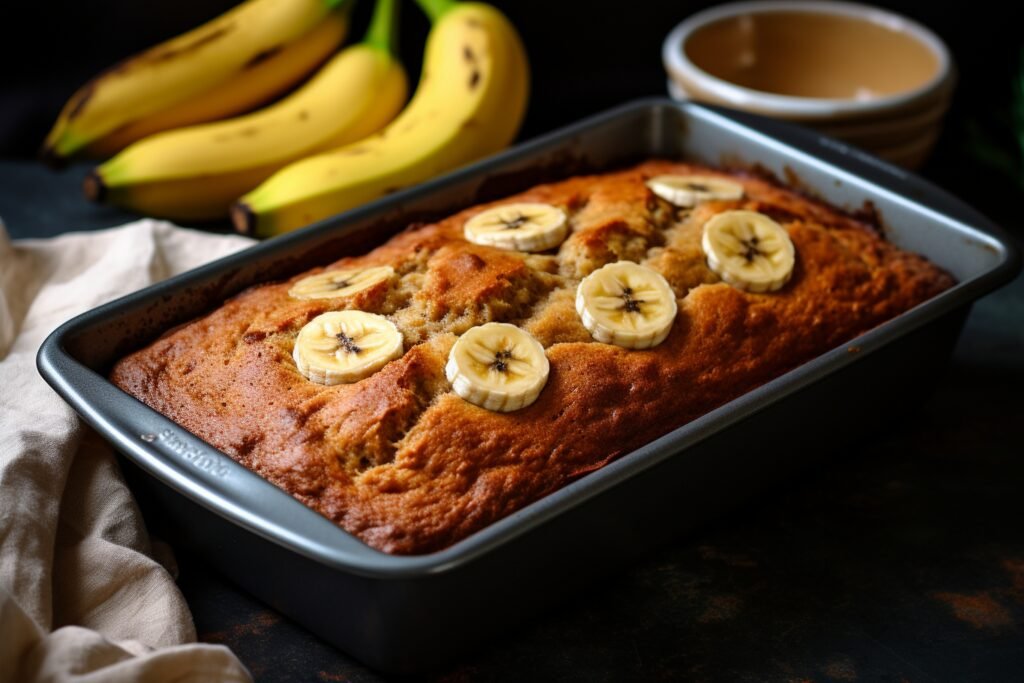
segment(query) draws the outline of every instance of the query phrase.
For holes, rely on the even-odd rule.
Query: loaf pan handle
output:
[[[111,384],[98,374],[71,358],[62,347],[61,340],[73,332],[71,322],[54,331],[41,347],[36,364],[44,379],[97,431],[142,469],[190,500],[268,539],[314,559],[328,556],[356,571],[361,566],[387,564],[390,557],[369,547],[334,524],[186,430]]]

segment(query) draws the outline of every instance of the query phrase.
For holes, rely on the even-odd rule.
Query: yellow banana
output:
[[[332,12],[310,31],[280,49],[247,65],[228,81],[191,99],[166,109],[124,124],[85,147],[82,154],[91,158],[107,158],[119,152],[132,143],[159,132],[221,119],[251,110],[293,87],[296,83],[325,63],[343,42],[349,27],[349,11],[344,8]]]
[[[245,111],[294,85],[325,59],[343,39],[348,24],[347,7],[336,9],[344,0],[250,0],[199,27],[119,63],[82,86],[66,104],[43,146],[42,157],[56,164],[96,143],[96,151],[108,151],[135,132],[153,132],[155,124],[145,120],[174,109],[166,123],[172,125],[203,120],[200,116],[223,116]],[[218,94],[218,89],[240,76],[245,82]],[[97,142],[113,133],[114,143]],[[317,28],[329,18],[330,26],[317,32]],[[299,47],[306,40],[315,38],[313,45]]]
[[[422,76],[414,98],[398,118],[380,133],[342,148],[299,161],[281,170],[240,200],[231,211],[238,230],[266,237],[279,234],[356,206],[401,187],[412,185],[501,149],[515,137],[525,111],[529,74],[524,48],[514,28],[500,12],[487,4],[446,0],[418,0],[434,21],[426,46]]]
[[[307,155],[365,138],[388,124],[399,112],[407,97],[407,81],[404,71],[392,52],[395,0],[379,0],[366,40],[342,51],[296,92],[267,108],[238,118],[168,131],[140,140],[94,170],[85,180],[86,195],[149,215],[182,220],[203,220],[227,217],[231,203],[285,165]]]

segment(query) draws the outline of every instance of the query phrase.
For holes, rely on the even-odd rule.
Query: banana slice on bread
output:
[[[464,225],[464,234],[467,240],[479,244],[504,249],[531,252],[545,251],[559,245],[565,239],[568,230],[566,213],[559,207],[541,203],[512,203],[491,208],[473,216]]]
[[[690,174],[686,175],[659,175],[648,180],[646,185],[653,193],[672,204],[682,207],[691,207],[702,201],[717,200],[734,200],[742,198],[744,194],[743,186],[730,180],[712,175]]]
[[[513,325],[504,323],[488,323],[470,329],[459,338],[451,350],[445,371],[455,393],[469,402],[492,411],[509,412],[528,406],[536,400],[548,379],[549,363],[542,345],[527,332]]]
[[[646,349],[660,344],[668,336],[677,313],[675,294],[663,276],[654,270],[629,261],[621,261],[606,265],[583,279],[577,288],[576,308],[583,324],[597,341],[633,349]]]
[[[795,249],[786,230],[769,216],[753,211],[735,210],[718,214],[706,222],[703,229],[702,245],[709,267],[726,282],[739,289],[754,292],[774,291],[780,289],[790,278],[795,262]]]
[[[306,324],[298,333],[293,352],[293,357],[299,372],[311,381],[321,384],[330,385],[355,382],[374,373],[390,361],[402,356],[404,348],[402,335],[393,323],[382,316],[361,311],[348,310],[323,313]]]
[[[369,288],[378,283],[392,278],[396,272],[389,266],[378,266],[376,267],[345,269],[325,271],[302,279],[295,283],[288,293],[293,298],[306,300],[315,299],[345,297]]]

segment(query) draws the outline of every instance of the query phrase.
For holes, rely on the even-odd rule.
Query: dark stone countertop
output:
[[[824,455],[820,464],[642,560],[627,571],[569,599],[428,679],[443,681],[516,681],[541,679],[579,681],[682,680],[713,681],[1008,681],[1024,677],[1024,400],[1024,276],[975,304],[952,360],[931,397],[888,430]],[[180,585],[192,608],[201,640],[229,645],[261,681],[374,681],[382,678],[242,592],[193,555],[180,554]],[[118,224],[126,214],[93,209],[77,198],[77,168],[56,176],[27,163],[0,162],[0,211],[14,237],[38,236]],[[1012,220],[1020,197],[1007,197],[1002,205],[984,207],[998,221]],[[944,181],[970,175],[933,166],[930,175]],[[950,188],[977,203],[969,185]],[[980,188],[986,180],[980,175],[966,181]]]

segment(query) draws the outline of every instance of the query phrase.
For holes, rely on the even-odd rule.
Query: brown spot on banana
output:
[[[85,106],[92,97],[96,88],[96,82],[95,79],[87,84],[76,96],[75,101],[70,110],[67,117],[69,121],[74,119],[81,114]]]
[[[135,58],[129,58],[120,61],[104,69],[97,74],[84,85],[73,95],[67,117],[68,122],[74,119],[81,114],[87,104],[92,98],[99,83],[105,78],[111,75],[129,71],[133,65],[139,61]]]
[[[195,51],[204,46],[222,38],[234,30],[234,24],[227,24],[209,33],[198,37],[191,42],[175,48],[156,49],[142,54],[138,59],[138,63],[156,63],[164,61]]]
[[[273,57],[282,51],[283,47],[281,44],[262,51],[256,54],[245,63],[242,68],[243,71],[252,68]]]
[[[471,47],[466,44],[463,48],[463,56],[466,61],[474,64],[476,60],[476,56]]]
[[[160,49],[154,48],[137,56],[122,60],[103,70],[82,87],[76,95],[67,116],[68,121],[75,119],[81,114],[92,97],[98,84],[105,78],[115,74],[131,71],[136,65],[162,62],[185,53],[190,52],[221,38],[229,33],[235,28],[234,24],[228,24],[197,38],[190,43],[171,49]]]
[[[239,130],[236,132],[233,131],[217,135],[213,138],[213,142],[220,143],[227,141],[235,137],[253,137],[259,134],[260,130],[259,127],[251,126]]]
[[[479,69],[473,68],[475,69],[471,72],[468,84],[470,90],[474,89],[478,86],[481,79],[481,74]]]

